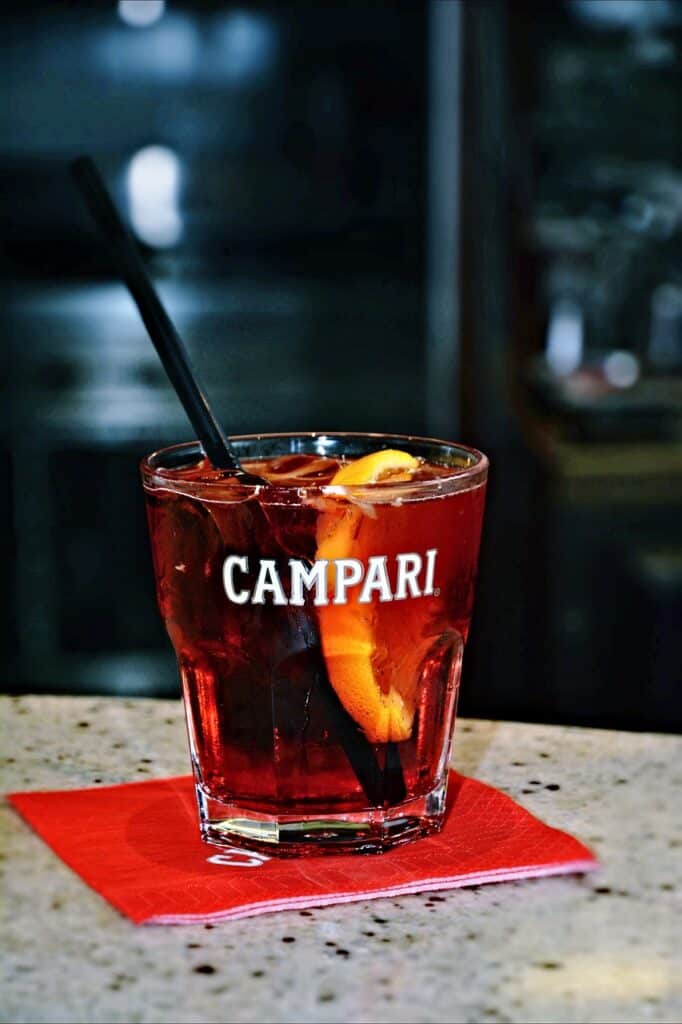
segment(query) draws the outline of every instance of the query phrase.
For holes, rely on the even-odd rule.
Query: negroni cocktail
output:
[[[268,482],[264,485],[245,484],[208,464],[197,444],[179,445],[154,454],[142,464],[159,606],[179,661],[203,837],[215,843],[238,843],[277,853],[355,850],[376,851],[439,828],[443,818],[447,769],[463,650],[470,622],[488,463],[479,452],[435,441],[379,435],[298,434],[233,439],[244,468]]]

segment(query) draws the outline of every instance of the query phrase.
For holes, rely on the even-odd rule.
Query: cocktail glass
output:
[[[438,830],[443,824],[449,760],[464,646],[470,623],[488,465],[480,451],[441,441],[395,435],[298,433],[239,437],[231,440],[244,467],[269,481],[268,486],[246,485],[209,465],[198,442],[155,451],[142,465],[159,607],[178,659],[202,835],[210,844],[243,846],[278,855],[357,851],[373,853]]]

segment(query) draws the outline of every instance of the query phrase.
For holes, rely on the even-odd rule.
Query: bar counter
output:
[[[548,823],[571,832],[591,846],[603,864],[600,871],[581,877],[559,877],[370,901],[303,912],[285,912],[211,926],[134,927],[66,867],[6,803],[2,806],[3,942],[2,1020],[18,1022],[256,1022],[440,1022],[562,1022],[679,1021],[682,1017],[682,985],[679,967],[682,828],[680,813],[682,742],[680,737],[489,721],[459,720],[452,759],[456,768],[504,790]],[[1,698],[3,791],[81,787],[188,773],[188,756],[180,702],[137,699],[42,697]]]

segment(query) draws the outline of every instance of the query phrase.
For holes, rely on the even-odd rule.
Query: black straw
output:
[[[134,300],[166,372],[180,400],[209,460],[214,467],[232,471],[241,482],[267,485],[267,481],[245,471],[215,417],[190,366],[186,350],[147,273],[134,240],[124,225],[100,174],[91,158],[83,156],[72,162],[71,171],[81,194],[108,248],[120,274]],[[326,695],[328,711],[353,769],[371,805],[380,806],[386,801],[393,803],[404,799],[405,788],[399,754],[393,743],[388,746],[384,773],[380,769],[371,746],[345,711],[329,683]]]
[[[214,415],[191,367],[185,348],[148,275],[135,243],[122,221],[94,161],[84,155],[71,163],[71,171],[81,194],[110,251],[119,273],[130,291],[170,381],[178,396],[211,464],[217,468],[233,471],[242,482],[267,483],[243,470],[235,453]]]
[[[388,808],[404,801],[406,797],[406,786],[399,751],[395,742],[389,741],[386,746],[384,768],[382,769],[375,755],[374,749],[345,708],[328,680],[320,689],[320,694],[335,737],[340,740],[353,770],[360,783],[371,806]]]
[[[350,715],[345,709],[327,677],[325,669],[323,676],[323,681],[319,691],[320,698],[330,726],[330,731],[343,747],[349,762],[364,792],[371,807],[382,807],[386,798],[386,780],[371,745]]]
[[[384,776],[384,797],[385,805],[390,807],[405,800],[407,794],[400,754],[397,744],[393,741],[389,741],[386,746]]]

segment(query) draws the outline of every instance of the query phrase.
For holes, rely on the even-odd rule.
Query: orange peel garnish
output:
[[[390,652],[377,650],[374,608],[371,604],[360,605],[357,600],[357,589],[349,591],[347,604],[331,604],[335,586],[335,574],[330,564],[328,575],[329,605],[318,607],[321,642],[330,682],[345,708],[373,743],[399,742],[410,737],[415,711],[414,702],[394,685],[386,668],[390,661]],[[318,519],[316,559],[333,560],[354,557],[363,521],[363,509],[341,495],[335,508],[323,513]],[[409,480],[420,465],[419,460],[401,450],[385,449],[360,458],[340,468],[331,481],[331,486],[352,487],[378,483]]]

